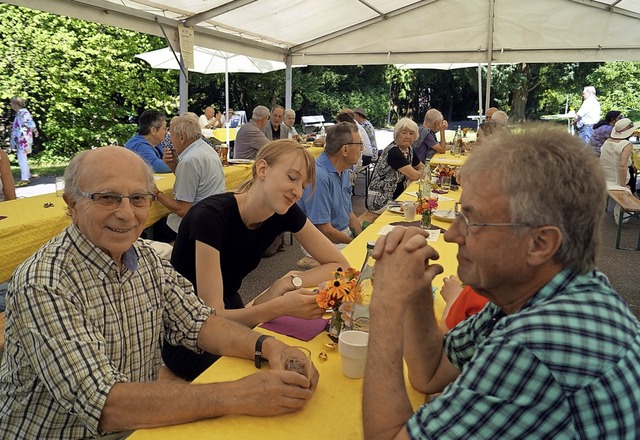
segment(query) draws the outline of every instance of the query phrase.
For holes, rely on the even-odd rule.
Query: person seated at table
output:
[[[327,130],[325,149],[315,161],[316,169],[316,180],[315,189],[307,185],[302,196],[297,202],[311,223],[339,249],[343,248],[362,232],[362,227],[352,209],[350,169],[357,163],[362,151],[361,137],[355,124],[350,122],[339,122]],[[298,266],[308,266],[313,263],[308,252],[303,246],[304,258],[298,262]]]
[[[531,128],[493,138],[471,155],[460,171],[463,178],[462,208],[444,236],[445,241],[458,244],[458,274],[461,280],[490,301],[479,313],[461,323],[445,335],[438,329],[433,310],[432,279],[444,269],[437,262],[439,255],[426,241],[427,231],[397,226],[377,243],[374,252],[376,275],[370,310],[370,332],[363,395],[364,438],[388,439],[427,438],[638,438],[640,412],[629,408],[640,408],[640,322],[607,279],[595,266],[606,197],[605,178],[592,152],[579,139],[558,128]],[[403,353],[412,386],[426,394],[441,392],[414,413],[406,392],[403,368]]]
[[[498,110],[493,113],[493,117],[489,120],[493,123],[494,123],[497,128],[506,130],[508,127],[508,116],[504,111]]]
[[[622,190],[632,192],[629,183],[631,176],[629,170],[632,163],[633,144],[628,140],[633,134],[639,125],[633,123],[629,118],[624,118],[617,121],[611,132],[610,138],[605,141],[601,149],[600,164],[604,172],[607,189]],[[621,212],[620,206],[617,203],[614,208],[614,219],[617,225],[621,220]],[[621,221],[628,222],[628,217]]]
[[[268,123],[262,128],[263,133],[264,133],[268,140],[287,139],[288,137],[288,128],[283,122],[284,113],[285,109],[280,105],[275,105],[271,110]]]
[[[166,217],[166,223],[174,233],[173,240],[183,217],[193,205],[208,196],[225,192],[225,177],[219,155],[203,140],[197,117],[194,113],[185,113],[184,115],[171,118],[170,131],[171,140],[174,150],[169,148],[165,150],[163,159],[175,175],[175,182],[173,188],[174,198],[167,196],[155,187],[154,192],[159,202],[172,212]]]
[[[358,164],[362,166],[367,166],[373,161],[373,150],[368,135],[364,129],[355,119],[355,114],[353,110],[349,108],[343,108],[336,117],[336,122],[346,122],[354,124],[356,127],[360,136],[362,144],[362,149],[361,156],[358,161]],[[358,172],[362,167],[356,167],[355,171]]]
[[[0,201],[12,200],[16,199],[15,186],[14,178],[13,177],[10,166],[10,162],[7,153],[2,149],[0,149]]]
[[[499,108],[495,107],[491,107],[486,111],[485,116],[485,122],[491,122],[493,115],[495,112],[499,111]]]
[[[421,176],[424,166],[413,150],[412,143],[418,139],[418,128],[416,123],[407,118],[401,118],[394,127],[394,141],[385,148],[376,163],[372,175],[368,190],[367,205],[369,210],[379,214],[384,210],[389,202],[396,199],[407,188],[409,181],[417,181]]]
[[[139,239],[154,198],[152,171],[137,155],[121,147],[103,147],[81,152],[70,163],[65,172],[64,198],[73,223],[17,268],[8,287],[4,354],[0,368],[0,437],[4,439],[43,438],[91,438],[122,431],[183,423],[229,414],[274,415],[300,410],[312,396],[319,375],[313,367],[311,380],[297,373],[282,370],[280,355],[286,345],[272,337],[267,337],[220,316],[195,295],[191,284]],[[194,385],[186,383],[159,381],[162,336],[172,343],[196,350],[260,361],[257,351],[270,362],[270,370],[256,373],[236,381]]]
[[[321,317],[325,311],[317,306],[314,292],[300,288],[316,286],[330,277],[330,272],[339,267],[346,268],[350,265],[337,249],[306,217],[296,202],[302,195],[305,187],[315,183],[315,160],[305,147],[295,141],[284,139],[270,142],[259,151],[252,168],[252,178],[233,192],[208,197],[192,207],[183,218],[170,260],[175,269],[193,283],[198,296],[219,315],[250,327],[280,316],[291,316],[308,319]],[[264,252],[278,236],[285,232],[292,232],[296,239],[321,265],[305,272],[292,271],[279,278],[262,294],[255,299],[253,305],[246,308],[238,291],[245,276],[257,267]],[[163,358],[168,368],[180,377],[191,378],[197,376],[218,358],[208,354],[196,355],[182,348],[164,343]]]
[[[220,112],[215,112],[213,107],[209,106],[205,108],[204,113],[199,118],[199,125],[201,129],[212,129],[221,128],[222,126],[221,116],[222,116]]]
[[[443,285],[440,291],[441,295],[445,301],[446,305],[440,320],[440,327],[444,334],[467,318],[476,314],[486,305],[488,299],[480,295],[469,286],[461,286],[460,282],[454,274],[449,277],[445,277],[443,281]]]
[[[138,121],[139,131],[125,143],[124,147],[138,154],[146,163],[152,167],[154,173],[168,173],[172,170],[162,161],[163,151],[158,145],[163,141],[167,130],[166,123],[166,115],[154,109],[144,110]]]
[[[267,107],[263,106],[256,106],[253,111],[252,118],[248,123],[243,125],[237,132],[234,149],[234,159],[246,159],[255,160],[257,152],[269,141],[262,129],[268,124],[269,111]]]
[[[593,127],[593,132],[589,140],[589,144],[593,149],[597,157],[600,157],[602,145],[610,136],[612,130],[617,121],[621,119],[622,115],[620,111],[613,110],[606,113],[605,118],[597,122]]]
[[[444,120],[441,112],[436,109],[429,109],[425,115],[423,126],[420,130],[418,139],[414,142],[413,147],[415,153],[421,162],[429,160],[437,153],[445,153],[447,149],[445,135],[445,131],[448,127],[448,122]],[[436,137],[436,132],[439,132],[439,141]]]
[[[372,156],[375,160],[380,153],[378,150],[376,137],[375,133],[375,129],[371,122],[368,120],[366,111],[362,108],[354,108],[354,117],[357,123],[362,126],[370,142],[372,151]]]
[[[299,136],[297,131],[294,126],[295,124],[295,120],[296,114],[294,110],[290,109],[286,109],[284,112],[284,116],[283,123],[286,127],[288,131],[287,138],[291,139],[295,139],[297,140]]]

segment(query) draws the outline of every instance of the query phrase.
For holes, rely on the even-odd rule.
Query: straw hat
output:
[[[636,129],[640,126],[639,124],[634,124],[629,118],[624,118],[617,121],[611,133],[611,138],[616,139],[626,139],[631,136]]]

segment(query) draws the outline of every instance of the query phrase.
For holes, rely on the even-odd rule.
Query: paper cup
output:
[[[362,378],[364,375],[366,360],[368,345],[368,340],[369,334],[361,331],[342,331],[339,336],[339,350],[341,357],[343,373],[346,377],[353,378]]]

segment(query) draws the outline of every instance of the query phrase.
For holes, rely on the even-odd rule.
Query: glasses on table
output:
[[[456,202],[455,204],[454,211],[456,219],[460,220],[458,226],[460,233],[466,238],[469,234],[469,227],[473,226],[476,227],[496,227],[500,226],[505,227],[530,227],[532,226],[524,223],[497,223],[493,222],[489,223],[471,223],[464,213],[460,209],[460,204]]]
[[[94,202],[100,205],[114,208],[120,206],[124,198],[128,198],[130,202],[134,207],[143,208],[149,208],[151,205],[157,198],[154,193],[136,193],[128,195],[123,195],[115,193],[107,192],[88,193],[83,191],[78,190],[77,194],[83,197],[91,199]]]

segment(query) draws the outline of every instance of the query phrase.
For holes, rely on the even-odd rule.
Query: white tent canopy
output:
[[[640,61],[640,0],[306,0],[39,0],[4,0],[9,3],[160,36],[167,35],[176,48],[178,23],[193,27],[195,45],[287,63],[287,105],[290,104],[291,65],[352,65],[418,63],[488,63],[555,62]]]
[[[548,62],[640,60],[640,0],[445,0],[213,0],[205,1],[183,0],[9,0],[5,2],[161,36],[160,23],[172,38],[179,22],[194,27],[196,45],[262,58],[302,65],[389,64],[407,63]]]

